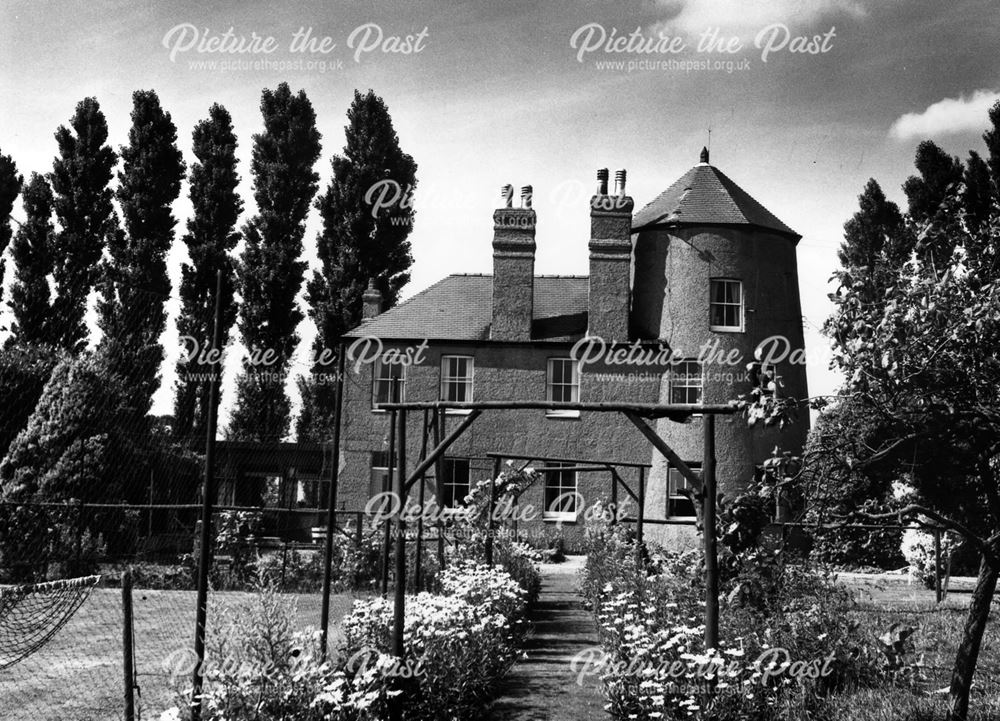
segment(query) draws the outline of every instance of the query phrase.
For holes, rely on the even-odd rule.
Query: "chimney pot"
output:
[[[521,191],[522,207],[528,209],[532,209],[532,201],[533,189],[531,185],[521,187]]]
[[[602,168],[597,171],[598,188],[596,193],[599,195],[607,195],[608,189],[609,172],[607,168]]]
[[[505,204],[504,207],[510,208],[512,207],[513,191],[513,187],[510,183],[502,186],[501,192],[501,196],[504,200]]]
[[[615,176],[615,183],[616,195],[621,196],[625,196],[626,176],[626,169],[621,169],[616,171]]]

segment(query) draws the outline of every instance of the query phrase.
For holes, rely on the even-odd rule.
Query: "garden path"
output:
[[[518,662],[507,676],[501,695],[491,706],[491,721],[595,721],[607,719],[599,676],[589,675],[578,685],[578,675],[571,667],[572,658],[581,651],[600,648],[592,613],[585,609],[577,592],[579,572],[585,562],[585,556],[571,556],[562,564],[541,564],[542,584],[539,598],[530,614],[534,629],[525,642],[527,658]]]

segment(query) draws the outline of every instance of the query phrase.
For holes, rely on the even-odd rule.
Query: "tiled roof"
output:
[[[347,333],[347,337],[373,336],[384,339],[411,339],[481,341],[490,339],[493,275],[450,275],[404,302]],[[532,340],[565,341],[580,339],[586,333],[589,283],[587,276],[537,276],[534,280],[534,318],[532,326]]]
[[[634,215],[632,227],[633,233],[653,225],[749,225],[790,236],[797,240],[801,237],[781,221],[722,172],[706,162],[692,168],[655,199]]]

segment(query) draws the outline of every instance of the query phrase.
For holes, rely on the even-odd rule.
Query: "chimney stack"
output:
[[[608,169],[602,169],[597,171],[598,193],[591,199],[591,236],[589,244],[590,260],[588,316],[588,333],[609,342],[626,342],[629,338],[630,314],[631,236],[632,213],[634,206],[633,199],[625,194],[626,170],[618,170],[615,174],[615,195],[608,195]]]
[[[367,290],[362,295],[363,305],[362,321],[371,320],[382,313],[383,297],[381,293],[375,286],[375,278],[370,278]]]
[[[522,208],[512,208],[513,185],[503,185],[501,193],[505,205],[494,212],[494,263],[491,336],[492,340],[521,342],[530,340],[533,309],[535,238],[536,215],[532,207],[532,186],[524,186],[521,190]]]

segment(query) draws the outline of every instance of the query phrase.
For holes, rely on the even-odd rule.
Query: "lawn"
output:
[[[952,665],[965,621],[974,578],[952,578],[952,591],[939,606],[935,601],[934,591],[923,588],[919,583],[909,584],[905,577],[888,575],[846,574],[840,578],[853,591],[858,603],[857,616],[875,637],[884,633],[892,623],[900,623],[917,628],[914,636],[915,658],[920,658],[927,681],[926,688],[933,692],[921,697],[904,692],[860,693],[853,699],[843,699],[846,714],[855,714],[864,709],[864,719],[922,719],[943,718]],[[997,617],[998,606],[995,600],[991,618],[984,637],[975,679],[971,705],[974,718],[992,719],[1000,717],[1000,621]]]
[[[8,721],[105,721],[123,718],[122,625],[121,592],[116,589],[97,589],[63,629],[38,652],[0,673],[0,717]],[[185,665],[192,656],[195,597],[194,591],[146,591],[137,589],[134,593],[135,660],[138,679],[137,707],[143,719],[156,719],[163,710],[177,703],[179,691],[190,686],[190,677],[173,678],[172,670]],[[318,626],[321,612],[321,595],[317,594],[290,595],[297,602],[299,626]],[[213,610],[221,604],[233,605],[249,597],[246,593],[227,592],[212,595],[209,608],[209,628]],[[355,596],[343,594],[331,598],[331,618],[337,623],[350,608]],[[331,643],[336,644],[339,629],[336,625],[331,631]]]

